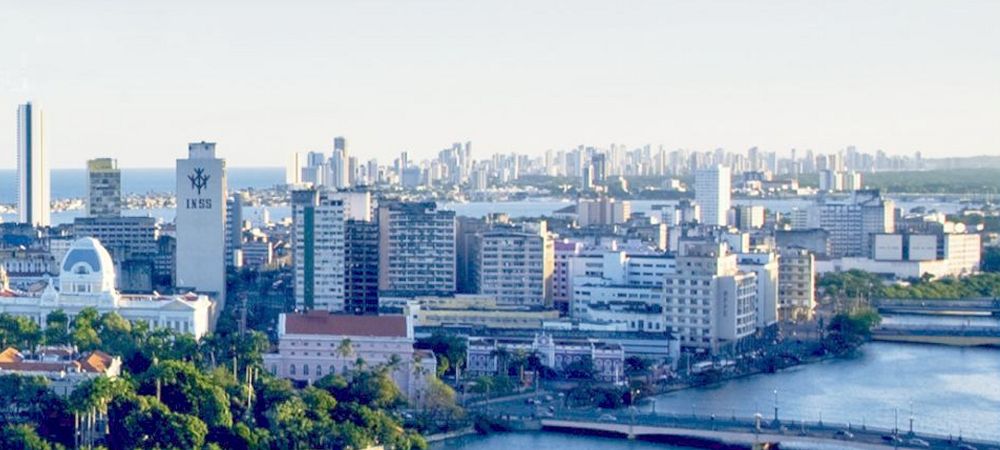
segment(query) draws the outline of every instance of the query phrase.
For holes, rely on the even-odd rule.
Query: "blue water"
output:
[[[175,189],[175,170],[171,168],[122,168],[122,188],[124,194],[173,193]],[[227,181],[229,189],[265,188],[284,183],[285,172],[283,168],[235,168],[227,168]],[[53,199],[82,198],[86,190],[86,169],[53,169],[50,174],[51,184],[51,195]],[[0,203],[16,203],[17,190],[16,171],[12,169],[0,170]]]

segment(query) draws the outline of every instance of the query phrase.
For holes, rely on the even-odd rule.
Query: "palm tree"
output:
[[[496,347],[490,354],[497,362],[497,369],[500,375],[508,376],[508,365],[509,361],[510,353],[505,347]]]

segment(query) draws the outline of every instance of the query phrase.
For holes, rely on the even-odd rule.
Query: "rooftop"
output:
[[[313,311],[303,314],[288,314],[284,316],[285,334],[306,334],[348,336],[395,337],[407,337],[406,317],[400,315],[372,316],[336,315],[321,311]]]

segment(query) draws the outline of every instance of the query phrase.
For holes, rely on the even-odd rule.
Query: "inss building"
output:
[[[189,144],[189,154],[187,159],[178,159],[176,163],[176,190],[177,196],[176,219],[176,286],[183,288],[192,288],[199,292],[212,294],[216,301],[220,312],[225,304],[225,255],[226,183],[225,160],[216,157],[215,143],[200,142]]]

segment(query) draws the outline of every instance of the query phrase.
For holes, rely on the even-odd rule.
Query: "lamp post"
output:
[[[778,404],[778,392],[776,388],[773,392],[774,396],[774,425],[777,426],[779,425]]]
[[[908,435],[913,437],[914,433],[913,426],[914,421],[913,408],[913,404],[912,399],[909,403],[909,410],[910,408],[909,417],[909,431]]]

